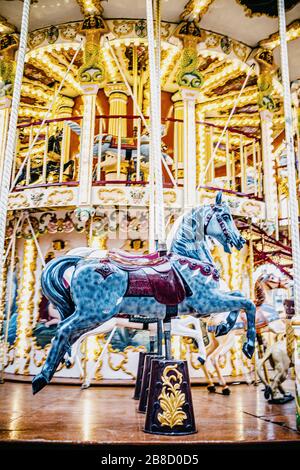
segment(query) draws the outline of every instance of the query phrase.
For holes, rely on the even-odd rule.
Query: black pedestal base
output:
[[[277,404],[282,405],[294,400],[294,397],[291,395],[285,395],[279,398],[276,398],[268,400],[268,403],[271,404]]]
[[[167,359],[152,358],[146,417],[144,431],[151,434],[168,435],[174,436],[192,434],[197,432],[195,422],[188,369],[186,361]]]
[[[143,413],[145,413],[147,408],[148,395],[149,389],[150,375],[151,367],[151,363],[154,358],[158,358],[162,357],[154,353],[147,353],[145,356],[144,361],[143,374],[141,384],[139,403],[138,408],[138,412]]]
[[[145,357],[148,354],[153,354],[155,353],[140,352],[139,355],[139,359],[137,372],[137,376],[135,386],[134,394],[133,398],[134,400],[138,400],[140,399],[141,389],[143,374],[144,369]]]

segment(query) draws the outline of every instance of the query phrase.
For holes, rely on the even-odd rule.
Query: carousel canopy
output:
[[[218,32],[244,42],[251,46],[255,46],[259,40],[278,31],[278,20],[272,16],[277,14],[277,1],[273,0],[200,0],[162,0],[162,17],[163,21],[179,22],[182,14],[191,10],[200,18],[200,24],[203,28]],[[30,28],[32,30],[55,24],[59,24],[70,21],[82,20],[84,9],[88,7],[89,2],[85,0],[33,0],[31,9]],[[146,18],[146,0],[137,0],[133,2],[129,0],[108,0],[100,2],[104,10],[103,17],[107,18]],[[1,0],[0,14],[6,18],[8,22],[19,28],[21,20],[22,4],[19,0]],[[300,17],[300,6],[298,0],[285,0],[287,12],[287,24]]]
[[[183,19],[199,21],[200,28],[226,35],[250,46],[255,47],[262,40],[278,32],[278,18],[274,17],[277,13],[276,1],[239,0],[185,0],[162,0],[162,20],[175,23]],[[89,12],[91,2],[86,0],[33,0],[30,17],[30,27],[31,31],[47,26],[82,20],[84,15]],[[108,0],[97,3],[103,11],[103,18],[128,19],[146,18],[146,2],[142,0]],[[0,7],[0,32],[13,28],[19,30],[21,21],[22,7],[20,0],[2,0]],[[294,40],[289,42],[291,80],[299,79],[300,61],[300,40]],[[296,0],[286,0],[287,18],[287,25],[300,18],[300,3]],[[274,51],[275,58],[279,64],[278,44]]]
[[[235,96],[241,89],[247,74],[247,66],[245,62],[254,54],[251,50],[260,47],[273,51],[276,64],[280,69],[280,59],[278,25],[278,18],[269,16],[264,13],[256,14],[255,5],[267,6],[276,3],[271,1],[257,2],[230,0],[161,0],[163,26],[162,30],[161,79],[161,87],[163,91],[173,94],[178,90],[177,77],[181,62],[181,50],[178,44],[177,24],[190,22],[198,31],[203,44],[199,50],[199,68],[203,81],[198,101],[205,109],[205,119],[221,126],[225,124]],[[89,15],[100,15],[105,20],[113,40],[111,47],[123,69],[129,84],[134,87],[134,71],[136,66],[139,77],[147,76],[148,52],[146,22],[146,0],[138,0],[134,2],[127,0],[110,0],[101,2],[97,0],[31,0],[29,47],[26,57],[19,119],[40,119],[44,114],[44,105],[49,102],[71,62],[78,46],[70,38],[74,30],[80,31],[80,22]],[[241,102],[230,125],[252,136],[258,136],[260,131],[260,121],[257,103],[257,77],[254,73],[249,79]],[[286,1],[290,70],[290,77],[292,81],[300,79],[300,1]],[[0,34],[19,32],[22,10],[22,2],[18,0],[2,0],[0,4]],[[82,92],[78,77],[78,72],[83,63],[83,54],[81,50],[75,59],[61,93],[72,100],[76,99]],[[123,82],[109,49],[104,49],[103,54],[107,83]],[[275,109],[274,129],[275,135],[279,135],[283,129],[282,99],[279,87],[274,91]],[[60,48],[58,38],[61,31],[68,47]],[[221,42],[222,54],[215,53],[215,44]],[[134,49],[138,45],[138,54],[134,61],[133,57]],[[70,101],[64,105],[72,106],[73,101]]]

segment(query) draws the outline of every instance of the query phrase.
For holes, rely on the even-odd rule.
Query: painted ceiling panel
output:
[[[259,40],[267,37],[278,30],[278,19],[269,17],[265,15],[248,17],[244,7],[236,0],[215,0],[210,6],[200,23],[203,28],[223,34],[241,41],[255,48]],[[38,0],[32,6],[30,20],[30,30],[32,30],[46,26],[63,23],[69,21],[82,20],[82,15],[76,0]],[[145,18],[146,14],[145,7],[145,0],[110,0],[102,2],[105,18]],[[22,2],[18,0],[0,0],[0,15],[6,17],[8,21],[19,28],[22,14]],[[180,15],[188,0],[162,0],[162,19],[169,21],[179,21]],[[300,57],[299,51],[300,38],[289,45],[291,69],[291,78],[300,77]],[[287,12],[287,24],[300,17],[300,2]],[[276,60],[278,61],[278,51],[276,51]]]
[[[224,34],[239,40],[251,46],[255,46],[259,40],[277,31],[278,29],[278,20],[264,15],[260,16],[248,17],[243,6],[239,4],[237,0],[215,0],[211,5],[199,24],[204,28]],[[30,24],[30,29],[32,30],[53,24],[57,24],[82,19],[82,15],[76,0],[37,0],[37,3],[32,5]],[[145,7],[145,0],[110,0],[102,2],[105,18],[145,18],[146,14]],[[4,16],[12,23],[20,26],[22,7],[20,0],[0,0],[0,15]],[[183,10],[187,0],[162,0],[162,18],[167,21],[179,21],[180,14]],[[294,8],[287,12],[287,24],[293,20],[300,17],[300,2]]]
[[[38,3],[31,5],[30,24],[30,30],[41,28],[45,26],[83,19],[82,18],[81,12],[76,0],[38,0]],[[18,0],[0,0],[0,15],[4,16],[10,22],[14,24],[19,28],[21,23],[22,9],[22,3]]]

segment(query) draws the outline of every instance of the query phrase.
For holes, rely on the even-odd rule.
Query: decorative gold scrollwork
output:
[[[162,426],[167,426],[171,428],[182,424],[188,418],[182,407],[186,400],[185,394],[181,390],[182,379],[183,375],[178,370],[178,364],[166,366],[162,376],[163,387],[160,396],[158,397],[160,406],[163,412],[158,414],[157,419]]]
[[[190,47],[184,49],[181,62],[179,74],[178,72],[177,77],[177,82],[179,85],[184,87],[199,88],[203,85],[203,78],[199,71],[197,70],[199,66],[199,60],[197,54],[197,49]]]

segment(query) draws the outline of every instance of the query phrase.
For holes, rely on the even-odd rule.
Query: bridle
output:
[[[280,278],[278,278],[278,281],[273,283],[276,285],[275,289],[276,288],[279,288],[277,289],[283,288],[285,287],[282,282]],[[265,280],[267,281],[263,281],[267,287],[268,287],[271,291],[273,287],[272,286],[269,282],[271,282],[271,283],[274,281]]]
[[[231,235],[228,229],[226,224],[220,214],[218,208],[218,206],[214,205],[210,205],[211,209],[211,212],[207,215],[205,220],[204,227],[205,232],[213,216],[216,215],[216,219],[227,241],[231,241]]]

